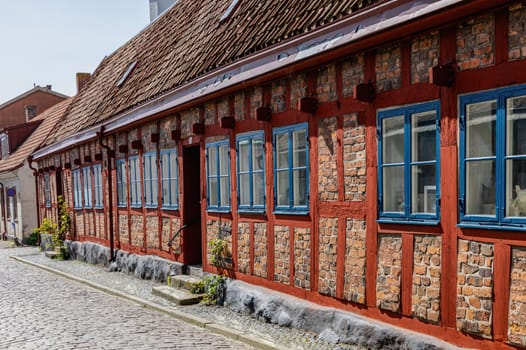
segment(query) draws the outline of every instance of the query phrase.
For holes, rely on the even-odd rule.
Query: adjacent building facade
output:
[[[140,254],[152,254],[190,264],[202,264],[206,271],[225,273],[242,280],[430,334],[462,346],[481,348],[513,348],[526,346],[526,321],[523,316],[526,266],[526,42],[526,5],[519,1],[344,1],[304,6],[303,2],[288,2],[286,12],[279,1],[226,1],[199,3],[181,0],[150,26],[103,61],[71,104],[60,127],[34,155],[38,168],[40,217],[56,217],[56,196],[62,193],[70,206],[74,224],[73,239],[94,242]],[[232,262],[220,267],[213,266],[210,243],[218,239],[227,243]]]

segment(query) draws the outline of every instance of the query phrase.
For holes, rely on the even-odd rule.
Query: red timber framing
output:
[[[320,304],[349,311],[431,335],[462,346],[477,348],[513,349],[509,337],[512,254],[514,248],[526,248],[526,233],[524,229],[513,231],[459,227],[459,95],[526,83],[526,60],[509,60],[509,33],[510,9],[522,3],[502,1],[465,1],[453,9],[414,21],[320,56],[315,56],[295,65],[246,82],[208,100],[202,99],[160,114],[141,124],[132,125],[104,137],[117,153],[116,158],[102,160],[104,178],[111,161],[114,203],[109,203],[104,195],[104,233],[90,234],[91,224],[100,220],[99,209],[82,209],[73,211],[78,239],[108,245],[107,213],[113,209],[116,247],[136,254],[152,254],[186,263],[190,260],[183,235],[181,252],[163,245],[185,222],[184,154],[185,148],[198,147],[200,151],[200,184],[194,189],[200,193],[201,256],[204,271],[226,274],[234,278],[280,291]],[[438,224],[379,223],[378,184],[378,111],[430,101],[440,101],[440,216]],[[165,124],[182,133],[169,147],[177,148],[179,177],[179,209],[162,210],[161,166],[157,163],[158,206],[133,208],[128,199],[126,207],[117,207],[116,159],[126,161],[127,198],[130,198],[129,157],[139,156],[140,184],[144,188],[143,156],[147,149],[132,149],[132,142],[149,138],[145,132],[147,122],[155,126],[154,131],[162,137],[148,149],[160,160]],[[305,215],[275,212],[274,129],[307,122],[309,159],[309,211]],[[459,330],[458,297],[460,291],[459,258],[460,246],[472,242],[486,244],[492,248],[491,314],[482,326],[489,324],[490,332]],[[265,211],[256,213],[238,212],[238,193],[236,136],[253,131],[264,131],[265,169]],[[417,317],[414,303],[417,275],[415,256],[420,238],[437,240],[440,260],[438,310],[440,314],[437,319],[424,319]],[[214,212],[207,207],[207,144],[227,139],[230,155],[230,211]],[[469,69],[462,65],[468,59],[461,56],[462,28],[486,16],[493,19],[490,36],[479,40],[492,40],[490,62]],[[426,46],[437,37],[436,60],[426,66],[454,64],[455,82],[450,86],[433,85],[415,76],[414,46],[421,35]],[[380,265],[386,253],[381,251],[384,237],[395,237],[388,245],[401,257],[389,268],[400,272],[392,280],[398,284],[398,300],[392,309],[382,305],[386,293],[380,286],[384,271]],[[347,178],[359,178],[347,166],[349,152],[357,153],[364,151],[363,169],[356,170],[365,180],[364,198],[350,199]],[[233,261],[233,268],[220,268],[210,265],[208,244],[211,238],[222,237],[228,242]],[[349,261],[354,247],[363,259],[363,291],[352,284]],[[358,83],[372,83],[376,91],[373,102],[360,102],[347,90]],[[84,145],[68,151],[61,158],[73,162],[75,151],[81,160],[103,151]],[[318,102],[314,113],[300,112],[296,104],[301,97],[312,97]],[[357,138],[363,127],[363,148],[346,147],[348,133]],[[257,121],[255,115],[258,107],[270,108],[273,112],[269,121]],[[329,179],[320,167],[328,165],[323,147],[330,147],[329,162],[336,162]],[[351,246],[359,241],[349,236],[355,233],[362,222],[364,229],[363,245]],[[349,62],[359,63],[359,81],[349,76]],[[235,118],[234,128],[221,128],[220,119],[226,116]],[[148,217],[156,221],[155,242],[150,242]],[[325,181],[333,188],[334,198],[322,200]],[[188,130],[197,122],[205,123],[204,134],[194,134]],[[64,169],[64,189],[71,189],[71,169]],[[119,145],[127,145],[127,153],[118,152]],[[42,217],[50,215],[42,202]],[[38,162],[40,168],[48,166],[44,158]],[[133,223],[140,218],[140,231]],[[142,190],[141,203],[145,204],[145,194]],[[393,65],[384,71],[384,64]],[[334,128],[326,127],[334,121]]]

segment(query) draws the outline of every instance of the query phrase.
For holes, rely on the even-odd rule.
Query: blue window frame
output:
[[[116,173],[117,195],[117,203],[118,207],[127,207],[127,183],[126,166],[126,162],[123,158],[116,161]]]
[[[140,171],[139,156],[131,156],[128,160],[129,165],[130,179],[130,185],[129,183],[130,191],[130,206],[136,208],[140,208],[142,205],[142,191]]]
[[[144,186],[145,206],[150,208],[157,207],[158,201],[158,175],[157,160],[157,156],[155,152],[151,152],[143,155]]]
[[[167,209],[178,209],[178,166],[177,149],[170,149],[168,150],[162,150],[161,153],[162,198],[162,208]]]
[[[82,188],[81,177],[81,173],[80,169],[76,169],[72,171],[73,181],[74,209],[78,209],[82,208]]]
[[[103,208],[103,197],[102,176],[102,166],[100,165],[94,165],[92,168],[93,173],[94,185],[94,207],[97,208]]]
[[[425,103],[390,109],[378,112],[378,171],[379,221],[410,223],[437,224],[440,216],[440,109],[439,101]]]
[[[263,131],[260,131],[237,136],[236,141],[237,165],[237,182],[238,210],[242,212],[265,212],[265,150],[264,135]]]
[[[44,193],[45,205],[47,208],[51,207],[51,198],[50,181],[50,177],[48,173],[45,173],[44,176]]]
[[[274,167],[274,209],[276,213],[299,214],[308,214],[309,210],[309,157],[308,126],[307,123],[273,129]]]
[[[207,203],[209,211],[224,212],[230,212],[230,168],[229,145],[229,140],[223,140],[221,141],[213,142],[206,145],[207,179]]]
[[[91,167],[85,167],[83,168],[82,169],[82,179],[84,196],[84,200],[83,205],[84,203],[84,208],[92,208],[93,204],[92,199],[92,176]]]
[[[459,207],[461,226],[470,226],[505,229],[524,229],[526,223],[526,85],[517,86],[460,96],[460,182]]]

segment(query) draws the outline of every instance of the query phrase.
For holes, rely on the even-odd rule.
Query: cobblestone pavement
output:
[[[6,256],[22,256],[26,260],[39,264],[44,265],[122,292],[161,306],[167,310],[178,310],[242,332],[267,342],[275,344],[279,347],[294,350],[304,349],[309,350],[335,350],[358,349],[362,348],[345,344],[335,344],[319,339],[316,334],[297,329],[293,329],[263,322],[254,318],[236,313],[226,308],[201,305],[178,306],[152,294],[152,287],[160,284],[147,280],[141,280],[125,274],[116,272],[108,272],[106,268],[91,265],[77,261],[60,261],[48,259],[35,248],[18,248],[14,249],[0,249],[0,265]],[[37,275],[48,274],[32,267],[24,267],[25,270]],[[194,348],[199,347],[207,350],[206,345],[191,345],[184,348]],[[213,349],[220,349],[224,341],[215,343]],[[231,345],[236,349],[244,349],[242,345]],[[167,319],[164,315],[153,313],[165,320]],[[0,338],[2,333],[2,321],[0,321]],[[71,299],[78,299],[78,295],[74,294]],[[11,262],[10,265],[16,264],[23,265],[18,262]],[[172,327],[162,327],[167,335],[166,329]],[[0,266],[0,278],[3,273]],[[103,296],[101,303],[106,302]],[[63,281],[57,277],[53,279]],[[2,348],[2,344],[0,339],[0,348]],[[77,284],[67,283],[74,286]],[[178,349],[183,347],[174,347]]]
[[[13,249],[0,249],[0,349],[161,349],[252,349],[245,344],[212,333],[205,329],[190,325],[167,315],[145,308],[126,300],[109,295],[92,288],[8,258],[12,255],[25,256],[38,253],[34,258],[43,256],[33,248],[15,248]],[[3,241],[0,248],[7,246]],[[81,265],[71,262],[70,265]]]

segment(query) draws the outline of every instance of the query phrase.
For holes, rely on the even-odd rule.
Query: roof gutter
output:
[[[43,148],[33,154],[34,158],[38,159],[59,151],[96,138],[102,125],[106,133],[117,130],[141,120],[167,110],[220,91],[273,71],[293,65],[312,57],[357,41],[419,18],[461,3],[466,0],[389,0],[371,8],[359,12],[355,15],[279,44],[200,77],[144,104],[119,114],[108,120],[67,137],[61,141]]]

